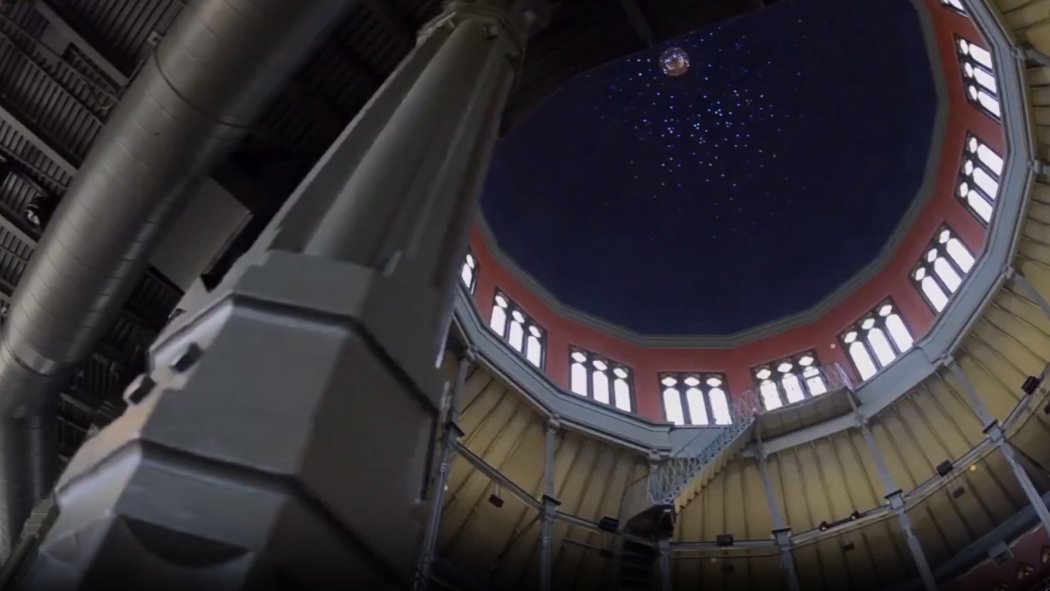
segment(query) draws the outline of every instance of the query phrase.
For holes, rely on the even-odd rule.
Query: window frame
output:
[[[607,356],[590,351],[571,344],[569,350],[568,380],[570,393],[592,401],[603,406],[610,407],[623,412],[634,413],[637,407],[636,400],[636,391],[633,370],[625,364],[614,360]],[[603,402],[596,399],[594,389],[594,371],[605,373],[609,383],[609,402]],[[616,403],[615,383],[617,379],[623,380],[627,386],[629,409],[620,408]],[[586,377],[585,393],[579,393],[573,387],[573,366],[579,364],[584,368]],[[606,364],[607,370],[600,370],[593,365],[596,360]],[[618,368],[626,373],[626,377],[620,377],[614,373]],[[576,354],[584,355],[585,359],[582,363],[574,358]]]
[[[770,412],[806,401],[830,392],[832,389],[815,348],[813,348],[751,367],[751,373],[754,383],[755,390],[764,412]],[[798,368],[816,367],[824,383],[825,391],[818,394],[814,394],[808,380],[812,379],[804,376],[805,368],[798,372],[782,372],[777,368],[784,363],[789,363]],[[783,378],[789,375],[794,375],[800,383],[803,393],[803,400],[792,402],[787,399],[787,391],[783,384]],[[776,386],[777,394],[781,403],[779,407],[768,409],[765,405],[765,398],[761,388],[762,383],[768,380],[772,381]],[[801,360],[806,357],[811,357],[814,361],[808,365],[802,365]],[[758,374],[763,371],[770,371],[770,378],[759,378]],[[779,379],[770,379],[775,376]]]
[[[967,132],[963,147],[963,152],[960,163],[956,185],[953,192],[958,200],[979,222],[982,226],[987,227],[993,218],[997,209],[998,199],[1002,182],[1002,171],[994,171],[979,155],[979,149],[983,146],[1002,161],[1002,156],[971,132]],[[990,195],[976,182],[973,172],[968,174],[965,170],[967,162],[973,162],[975,169],[980,168],[996,183],[995,195]],[[984,219],[968,201],[969,191],[964,195],[960,191],[964,183],[980,197],[992,209],[988,220]],[[971,150],[971,145],[975,142],[977,147]]]
[[[839,333],[838,341],[856,374],[862,383],[871,379],[899,360],[906,352],[914,348],[915,339],[912,329],[907,320],[891,297],[886,297]],[[865,337],[874,328],[880,328],[895,356],[890,362],[883,364],[872,346]],[[877,371],[865,379],[849,350],[853,342],[861,342],[868,356]],[[902,350],[888,329],[887,320],[893,314],[897,315],[912,340],[912,344],[907,349]],[[875,323],[871,328],[865,329],[861,326],[870,318],[875,318]],[[848,334],[854,331],[858,333],[857,340],[849,342],[845,341]],[[878,314],[885,305],[891,305],[891,312],[885,316]]]
[[[470,294],[475,295],[481,266],[476,255],[472,249],[468,249],[464,257],[464,262],[460,267],[459,282],[464,285]],[[473,262],[471,280],[469,284],[463,282],[463,271],[465,267],[469,266],[471,260]]]
[[[488,326],[489,330],[498,335],[506,345],[520,355],[525,358],[526,362],[542,371],[546,369],[547,345],[547,330],[540,325],[518,304],[497,287],[495,291]],[[510,342],[510,334],[513,323],[513,315],[515,311],[519,312],[525,320],[521,323],[523,332],[522,349],[518,349]],[[502,297],[507,303],[502,333],[492,327],[492,315],[497,307],[501,307],[498,301]],[[538,365],[528,359],[528,342],[530,334],[537,339],[540,349],[540,360]],[[540,335],[531,334],[529,327],[535,327]]]
[[[727,378],[725,373],[713,371],[666,371],[657,373],[657,381],[659,388],[661,408],[664,421],[674,423],[668,416],[664,395],[667,390],[672,389],[677,393],[682,410],[683,427],[724,427],[733,424],[733,398],[729,390]],[[701,392],[708,423],[694,423],[691,418],[688,401],[687,390],[697,388]],[[725,394],[727,407],[729,412],[729,424],[718,424],[714,412],[714,407],[711,397],[711,391],[717,388]],[[713,377],[721,381],[720,386],[711,386],[706,382]],[[676,384],[672,387],[663,383],[666,378],[676,379]],[[686,379],[695,378],[699,383],[695,386],[686,385]]]
[[[969,247],[953,229],[946,223],[941,223],[910,273],[909,278],[912,284],[929,306],[936,316],[949,306],[952,300],[962,287],[976,263],[972,263],[969,271],[965,271],[947,249],[947,244],[952,239],[957,240],[966,250],[972,259],[976,259]],[[960,277],[960,284],[954,291],[949,288],[935,268],[936,259],[929,261],[928,257],[931,251],[937,252],[938,258],[946,259],[951,268]],[[915,277],[920,269],[924,270],[926,275],[932,278],[946,298],[945,306],[939,311],[921,285],[923,280]],[[948,240],[941,242],[940,237],[944,231],[950,232]]]
[[[954,35],[954,44],[960,67],[960,75],[963,82],[964,94],[968,102],[982,112],[997,122],[1001,122],[1002,104],[999,93],[999,81],[994,69],[984,65],[971,55],[962,49],[960,42],[964,42],[969,46],[975,46],[984,51],[988,52],[994,62],[994,51],[959,35]],[[978,92],[982,90],[990,95],[998,103],[999,113],[993,113],[976,98],[972,97],[969,92],[971,85],[977,86]],[[967,75],[965,69],[967,62],[976,69],[980,69],[987,74],[994,80],[996,87],[994,91],[990,90],[975,78]]]

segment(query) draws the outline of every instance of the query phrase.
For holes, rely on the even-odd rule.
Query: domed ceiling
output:
[[[792,0],[631,56],[575,78],[498,143],[482,202],[484,215],[503,251],[561,302],[641,334],[731,334],[807,310],[825,298],[877,257],[922,185],[936,115],[937,97],[917,10],[909,0]],[[660,69],[660,54],[677,46],[689,55],[689,68],[679,76],[669,76]]]

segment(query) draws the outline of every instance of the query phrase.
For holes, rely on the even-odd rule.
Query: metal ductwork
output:
[[[51,488],[57,472],[56,406],[58,396],[77,366],[91,353],[147,266],[147,256],[200,180],[228,155],[281,86],[321,42],[353,0],[199,0],[189,2],[127,92],[86,159],[54,215],[17,288],[0,344],[0,559],[6,559],[31,509]]]

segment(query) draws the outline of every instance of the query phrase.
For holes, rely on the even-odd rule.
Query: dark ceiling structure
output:
[[[185,0],[4,0],[0,2],[0,192],[0,322],[7,317],[10,301],[46,228],[49,215],[61,201],[132,82],[189,1]],[[250,218],[202,279],[217,283],[235,259],[248,248],[307,171],[415,45],[416,31],[441,11],[441,0],[361,0],[348,2],[344,16],[302,67],[285,83],[246,139],[212,173],[212,177],[250,210]],[[761,0],[721,0],[699,3],[688,0],[568,0],[553,3],[548,25],[530,40],[526,60],[504,119],[504,130],[510,130],[547,96],[574,75],[688,31],[762,8]],[[152,268],[145,276],[127,275],[113,293],[131,293],[120,313],[87,359],[65,359],[80,365],[58,399],[60,456],[71,457],[89,431],[103,426],[122,412],[122,390],[144,368],[146,349],[174,311],[182,292]],[[10,466],[21,466],[20,449],[9,449]],[[112,316],[100,313],[82,321],[87,325]]]
[[[731,334],[810,309],[875,259],[922,185],[938,105],[930,64],[916,9],[909,0],[795,0],[644,50],[574,78],[499,142],[483,199],[483,212],[502,250],[561,302],[641,334]],[[672,46],[689,53],[691,66],[683,76],[671,77],[659,70],[658,56]]]

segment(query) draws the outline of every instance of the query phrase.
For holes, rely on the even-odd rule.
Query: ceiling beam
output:
[[[337,54],[347,62],[351,67],[365,78],[371,86],[373,91],[379,88],[385,79],[368,64],[355,52],[341,41],[332,38],[328,38],[325,43],[325,47]]]
[[[370,11],[394,33],[403,42],[411,46],[415,46],[416,26],[402,12],[392,5],[390,0],[364,0],[364,3]]]
[[[299,107],[304,109],[308,116],[312,119],[323,129],[332,133],[333,138],[341,132],[348,122],[348,118],[340,112],[330,103],[300,79],[293,79],[288,87],[289,96]]]
[[[655,45],[657,41],[653,30],[648,20],[642,11],[636,0],[620,0],[621,6],[626,15],[628,21],[641,40],[649,46]]]
[[[20,116],[7,100],[0,98],[0,119],[12,127],[30,143],[66,173],[72,176],[77,172],[79,163],[77,158],[60,146],[54,145],[36,125]]]
[[[127,87],[130,78],[119,68],[110,61],[86,39],[51,6],[44,0],[36,0],[33,7],[47,21],[54,32],[73,45],[99,68],[108,77],[121,87]]]

